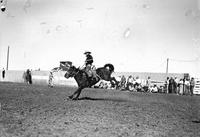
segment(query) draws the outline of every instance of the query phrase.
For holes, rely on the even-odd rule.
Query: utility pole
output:
[[[7,56],[7,65],[6,70],[8,70],[9,60],[9,47],[8,45]]]
[[[169,58],[167,58],[167,62],[166,71],[166,75],[168,75],[168,68],[169,62]]]

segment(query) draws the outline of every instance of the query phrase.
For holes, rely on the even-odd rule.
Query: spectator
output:
[[[151,83],[151,77],[148,76],[147,81],[146,79],[146,83],[147,91],[150,91]]]
[[[164,86],[162,84],[159,89],[158,87],[158,92],[163,93],[164,93]]]
[[[121,80],[121,76],[117,76],[119,77],[116,77],[116,79],[119,83]]]
[[[174,80],[174,90],[177,95],[178,93],[178,85],[179,81],[177,77],[175,77]]]
[[[156,84],[155,83],[153,87],[151,87],[150,92],[154,93],[158,93],[158,88]]]
[[[178,86],[179,88],[178,93],[179,95],[183,95],[184,91],[184,80],[182,79],[180,79]]]
[[[190,81],[190,95],[193,95],[194,85],[195,87],[195,81],[193,77],[192,77]]]
[[[121,77],[120,86],[121,90],[124,90],[126,87],[126,79],[124,75]]]
[[[185,88],[184,92],[185,91],[184,93],[188,95],[189,93],[190,95],[190,82],[188,78],[186,78],[185,81],[185,85],[184,90]]]
[[[54,72],[50,71],[48,84],[49,85],[47,86],[52,88],[53,86],[53,80],[54,76],[53,78],[53,73]]]
[[[175,84],[174,79],[171,77],[169,80],[169,90],[168,88],[169,92],[170,93],[174,93],[175,85],[174,87]]]
[[[130,75],[127,80],[127,90],[133,90],[133,77]]]
[[[27,68],[26,75],[26,81],[29,83],[27,84],[32,84],[32,75],[30,70],[28,69]]]
[[[166,92],[168,95],[169,91],[169,78],[168,76],[165,82]]]
[[[3,67],[2,73],[2,77],[4,80],[5,76],[5,69]]]
[[[137,84],[136,83],[136,78],[135,80],[134,76],[132,76],[133,80],[133,85]]]
[[[136,78],[136,83],[139,85],[141,85],[141,81],[142,82],[140,78],[139,77],[138,75]]]
[[[136,78],[135,88],[137,91],[141,91],[142,89],[141,83],[143,82],[141,80],[138,75]]]

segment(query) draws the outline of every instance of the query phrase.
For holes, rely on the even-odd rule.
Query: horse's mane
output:
[[[76,71],[81,71],[81,69],[74,66],[71,66],[72,69]]]
[[[114,70],[114,66],[112,64],[108,63],[109,64],[106,64],[105,63],[104,68],[109,67],[109,69],[112,73]]]
[[[72,66],[75,71],[78,72],[80,72],[78,73],[82,75],[85,74],[87,73],[82,69],[79,67]]]

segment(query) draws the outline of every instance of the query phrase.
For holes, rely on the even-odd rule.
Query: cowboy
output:
[[[190,81],[190,95],[193,95],[193,93],[195,85],[195,81],[193,77],[192,77]]]
[[[93,66],[92,67],[93,60],[93,56],[92,58],[91,52],[87,51],[84,53],[86,55],[85,66],[85,70],[90,80],[91,79],[94,77],[97,81],[98,78],[97,78],[95,70]]]
[[[84,53],[86,56],[86,61],[85,59],[86,68],[88,65],[92,66],[93,60],[93,56],[92,58],[91,52],[87,51]]]

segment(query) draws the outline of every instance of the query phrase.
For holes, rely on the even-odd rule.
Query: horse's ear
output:
[[[72,66],[70,67],[74,70],[78,69],[74,66]]]

